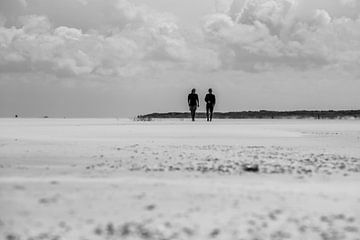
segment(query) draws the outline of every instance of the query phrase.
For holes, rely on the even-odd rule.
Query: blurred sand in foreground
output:
[[[150,122],[135,122],[123,119],[0,119],[0,239],[12,240],[17,239],[35,240],[46,239],[245,239],[257,240],[280,239],[313,240],[336,240],[343,239],[360,240],[360,122],[355,120],[220,120],[208,123],[200,119],[194,123],[187,120],[162,120]],[[244,165],[258,166],[258,172],[244,171]]]

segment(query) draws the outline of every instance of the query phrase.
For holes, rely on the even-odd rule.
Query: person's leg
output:
[[[195,106],[191,106],[190,108],[191,112],[192,121],[195,121],[195,115],[196,107]]]
[[[208,105],[206,105],[206,113],[207,121],[209,121],[209,110],[210,110]]]
[[[210,121],[212,121],[213,113],[213,111],[214,107],[212,106],[211,105],[209,111],[210,109]]]

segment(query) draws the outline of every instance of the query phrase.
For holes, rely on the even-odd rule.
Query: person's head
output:
[[[210,87],[208,90],[209,93],[212,93],[212,89]]]
[[[193,92],[193,95],[196,91],[196,89],[194,87],[191,91],[192,94]]]

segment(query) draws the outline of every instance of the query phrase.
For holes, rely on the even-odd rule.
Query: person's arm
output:
[[[213,101],[214,99],[213,105],[217,104],[216,103],[216,98],[214,94],[214,98]]]
[[[199,99],[197,94],[196,97],[197,105],[199,108]]]
[[[188,96],[188,105],[190,105],[190,93]]]

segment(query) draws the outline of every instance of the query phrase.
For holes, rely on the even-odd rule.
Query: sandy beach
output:
[[[360,240],[360,122],[355,120],[219,120],[209,123],[199,120],[193,123],[188,120],[161,120],[146,122],[137,122],[125,119],[0,119],[0,238],[8,240],[111,239],[210,239],[275,240],[287,239],[306,240]]]

